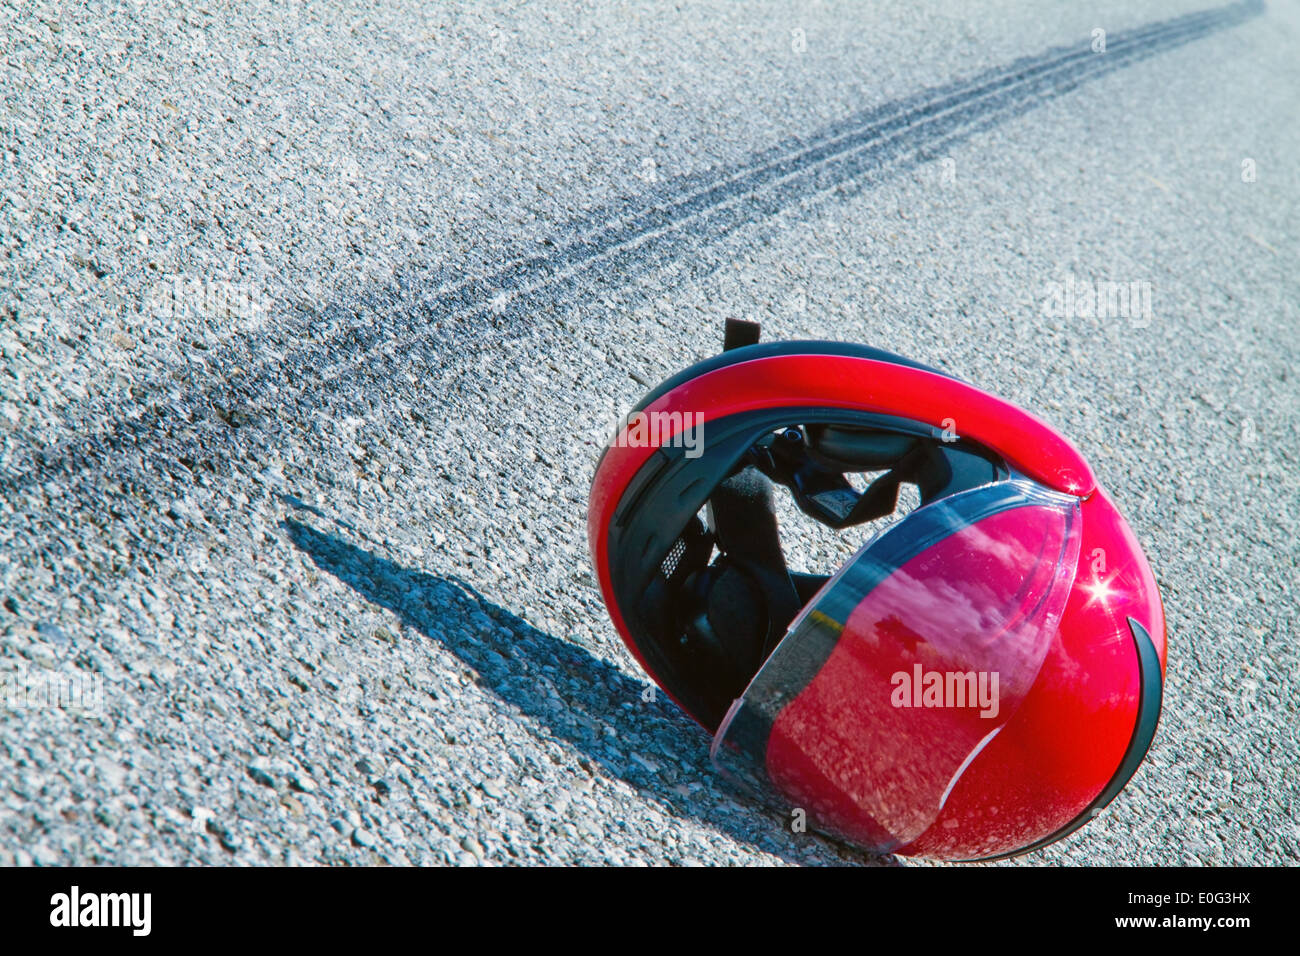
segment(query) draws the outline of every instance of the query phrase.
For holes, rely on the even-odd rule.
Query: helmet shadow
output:
[[[901,865],[895,857],[870,855],[815,835],[790,832],[787,820],[724,783],[707,757],[709,738],[663,694],[648,702],[642,699],[648,685],[629,677],[609,662],[572,643],[538,629],[513,612],[492,603],[461,579],[407,568],[341,538],[288,517],[280,525],[291,541],[319,568],[356,591],[361,597],[398,615],[405,626],[452,652],[476,674],[478,683],[524,717],[520,724],[537,736],[549,734],[578,753],[580,766],[595,776],[623,780],[664,811],[687,817],[791,863],[882,865]]]

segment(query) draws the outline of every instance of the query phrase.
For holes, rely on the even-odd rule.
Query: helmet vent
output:
[[[678,537],[670,550],[661,563],[661,569],[665,578],[671,580],[677,571],[682,558],[685,554],[687,546],[685,541],[682,537]]]

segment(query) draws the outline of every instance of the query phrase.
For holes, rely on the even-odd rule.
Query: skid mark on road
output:
[[[145,475],[155,468],[221,471],[221,457],[250,451],[235,424],[244,410],[273,406],[279,419],[305,421],[341,381],[363,379],[372,390],[388,388],[399,369],[420,363],[434,367],[452,351],[470,350],[535,329],[538,315],[619,293],[630,307],[659,293],[642,285],[656,272],[673,267],[695,277],[713,271],[725,258],[715,250],[725,239],[788,210],[866,188],[876,179],[939,157],[945,148],[1119,69],[1238,24],[1263,12],[1261,0],[1249,0],[1109,35],[1105,53],[1094,53],[1086,39],[873,109],[715,171],[666,181],[660,188],[558,229],[544,253],[504,255],[505,264],[476,276],[414,272],[300,319],[298,334],[253,337],[216,352],[207,360],[204,383],[178,396],[175,383],[156,382],[136,392],[145,396],[96,413],[115,424],[77,437],[10,463],[0,478],[0,489],[12,491],[83,472]],[[303,343],[284,349],[286,337]]]

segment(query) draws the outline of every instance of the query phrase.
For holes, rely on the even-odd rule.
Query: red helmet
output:
[[[657,684],[712,735],[715,765],[780,806],[804,811],[809,826],[871,850],[954,860],[994,859],[1039,848],[1081,827],[1111,801],[1136,770],[1154,735],[1160,711],[1166,648],[1163,610],[1151,570],[1131,531],[1074,447],[1052,428],[1018,408],[936,370],[872,348],[832,342],[757,343],[757,326],[729,322],[727,350],[662,383],[628,415],[598,464],[588,510],[589,541],[604,600],[628,648]],[[788,568],[774,513],[777,485],[787,489],[799,509],[827,527],[868,539],[847,563],[828,576]],[[921,505],[871,537],[858,526],[892,514],[903,483],[916,485]]]

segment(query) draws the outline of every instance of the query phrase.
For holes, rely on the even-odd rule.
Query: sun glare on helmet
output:
[[[1114,575],[1105,579],[1099,578],[1090,583],[1082,585],[1083,590],[1087,592],[1089,596],[1088,605],[1109,604],[1120,592],[1111,585]]]

